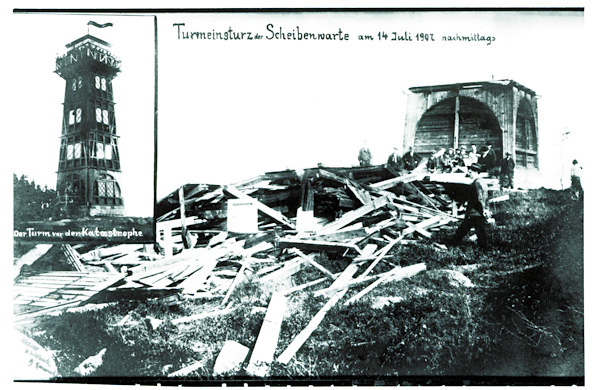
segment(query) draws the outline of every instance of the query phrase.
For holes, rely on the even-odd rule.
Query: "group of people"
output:
[[[448,172],[452,172],[455,167],[460,166],[467,167],[473,170],[481,172],[487,172],[493,175],[497,174],[497,158],[491,142],[489,140],[479,151],[473,143],[469,149],[464,145],[456,149],[451,148],[442,150],[432,155],[428,160],[427,167],[431,172],[437,171]]]
[[[499,177],[501,186],[505,188],[514,188],[514,176],[515,162],[511,154],[507,152],[505,157],[499,162],[490,140],[479,150],[473,143],[469,149],[464,145],[456,149],[451,148],[447,149],[443,149],[431,155],[427,161],[427,169],[432,173],[437,171],[444,172],[453,172],[454,168],[462,166],[477,172],[486,172],[491,176]],[[387,162],[387,167],[394,172],[400,172],[401,170],[410,171],[414,170],[423,159],[412,147],[402,156],[395,146],[393,151],[389,156]],[[370,166],[372,157],[371,151],[364,141],[363,146],[359,151],[358,158],[360,166]]]
[[[403,155],[400,155],[397,147],[394,147],[392,152],[388,158],[387,165],[390,170],[397,172],[404,170],[411,171],[415,169],[421,161],[422,157],[418,153],[414,152],[413,148],[409,146],[409,151]],[[361,167],[371,166],[371,161],[372,155],[370,150],[365,143],[359,151],[358,159]]]

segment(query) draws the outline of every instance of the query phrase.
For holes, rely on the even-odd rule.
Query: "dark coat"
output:
[[[483,217],[483,213],[486,208],[487,210],[488,202],[488,189],[487,185],[483,179],[478,178],[473,181],[470,187],[466,213],[466,216],[473,217]]]
[[[511,156],[507,158],[504,158],[501,163],[501,174],[510,174],[514,173],[515,165],[515,163]]]

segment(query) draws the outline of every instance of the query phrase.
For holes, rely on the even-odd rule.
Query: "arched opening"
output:
[[[107,174],[104,174],[99,176],[97,180],[94,182],[93,195],[93,204],[100,205],[122,205],[121,191],[118,183],[112,176]]]
[[[538,167],[538,153],[537,155],[538,145],[537,130],[535,124],[535,119],[531,105],[526,99],[522,99],[517,112],[515,141],[516,153],[516,163],[518,166],[529,167]]]
[[[414,141],[414,149],[425,158],[443,148],[446,149],[465,146],[469,150],[473,144],[480,150],[489,140],[497,156],[501,156],[503,152],[502,132],[497,119],[491,110],[483,103],[475,99],[466,97],[459,97],[458,105],[455,98],[448,98],[435,105],[425,112],[417,124]],[[454,124],[458,117],[458,129]]]

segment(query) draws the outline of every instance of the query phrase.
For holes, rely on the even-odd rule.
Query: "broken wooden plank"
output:
[[[260,278],[261,282],[267,282],[277,280],[282,280],[291,276],[302,269],[306,265],[306,260],[302,258],[298,257],[291,260],[287,261],[285,265],[281,268]]]
[[[251,260],[251,259],[252,258],[249,257],[245,258],[239,270],[231,284],[226,294],[221,303],[221,305],[223,305],[227,302],[234,290],[237,286],[242,280],[245,276],[244,272],[247,268],[248,264]]]
[[[417,264],[405,267],[398,267],[389,271],[383,276],[363,290],[345,302],[344,305],[347,305],[357,301],[380,284],[384,283],[392,279],[397,280],[404,278],[410,277],[426,269],[426,264],[424,263]]]
[[[356,258],[338,275],[333,283],[327,288],[314,293],[316,294],[321,292],[328,293],[339,290],[349,282],[353,277],[360,267],[360,263],[361,264],[376,251],[378,245],[372,244],[368,244],[363,250],[360,256]]]
[[[319,270],[323,273],[329,278],[333,280],[335,279],[334,275],[328,270],[320,264],[313,259],[314,256],[308,256],[303,253],[298,249],[296,248],[292,248],[291,250],[292,252],[308,261],[308,262]]]
[[[392,202],[391,201],[388,196],[381,196],[355,210],[350,211],[346,213],[341,217],[334,221],[326,225],[320,230],[316,233],[319,235],[333,233],[350,224],[359,218]]]
[[[218,376],[233,375],[239,372],[249,352],[249,348],[239,343],[232,340],[227,340],[225,343],[218,356],[213,367],[213,374]]]
[[[256,205],[258,210],[269,217],[295,231],[295,225],[289,219],[279,212],[269,207],[255,199],[245,194],[236,188],[232,186],[224,187],[224,192],[228,194],[237,198],[245,200],[252,203]]]
[[[327,277],[323,277],[306,283],[293,287],[282,293],[285,295],[290,295],[295,292],[300,291],[312,286],[316,285],[325,281],[329,279]]]
[[[412,232],[415,231],[423,236],[427,238],[431,238],[432,234],[424,229],[410,222],[406,221],[406,223],[408,226],[408,228],[404,230],[407,232],[407,235]]]
[[[488,203],[496,203],[506,201],[510,199],[510,198],[509,194],[504,194],[506,195],[499,196],[489,200]]]
[[[428,196],[421,191],[417,186],[412,183],[407,183],[408,186],[414,190],[418,197],[422,200],[427,204],[428,204],[435,209],[435,210],[440,211],[435,202]]]
[[[355,228],[346,230],[347,229],[341,229],[334,233],[304,237],[305,239],[310,240],[324,241],[335,242],[343,242],[355,238],[362,238],[368,233],[368,228],[363,228],[362,224],[358,224]]]
[[[293,238],[281,238],[279,241],[279,248],[296,248],[311,251],[322,251],[340,254],[347,254],[351,255],[360,253],[360,249],[356,245],[352,244],[339,243],[326,241],[309,240]]]
[[[424,177],[427,176],[426,172],[414,172],[413,172],[396,177],[386,180],[375,183],[370,184],[370,187],[377,190],[385,190],[396,186],[401,183],[406,183],[417,180],[423,180]]]
[[[281,326],[286,310],[287,300],[283,294],[277,292],[273,294],[264,319],[247,367],[246,372],[251,375],[263,377],[268,375],[270,370],[270,366],[273,360],[279,337]]]
[[[78,253],[74,250],[70,244],[62,244],[61,247],[65,255],[71,264],[75,267],[77,271],[82,272],[87,272],[86,268],[84,266],[81,262],[79,253]]]
[[[401,241],[402,237],[402,235],[390,243],[380,250],[376,258],[363,273],[362,273],[360,277],[363,278],[367,276],[371,271],[384,257],[395,245]]]
[[[425,220],[413,225],[408,221],[406,222],[409,227],[403,230],[403,235],[405,236],[410,234],[415,231],[417,231],[424,236],[430,238],[432,234],[423,229],[425,229],[434,225],[441,221],[441,216],[438,215]]]
[[[277,361],[283,364],[287,364],[291,359],[303,345],[322,321],[329,310],[343,297],[347,291],[346,289],[340,291],[333,296],[319,311],[311,320],[307,326],[298,334],[278,358]]]

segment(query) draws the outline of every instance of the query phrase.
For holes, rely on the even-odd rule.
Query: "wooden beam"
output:
[[[232,340],[227,340],[225,343],[218,356],[213,367],[213,374],[218,376],[227,375],[234,375],[239,372],[245,359],[249,352],[249,348]]]
[[[427,172],[417,172],[413,171],[413,172],[379,182],[371,184],[369,186],[375,190],[386,190],[394,187],[401,183],[408,183],[417,180],[423,180],[427,176],[428,176]]]
[[[62,244],[61,247],[65,255],[71,264],[80,272],[87,272],[87,271],[83,264],[81,263],[80,258],[81,256],[74,250],[70,244]]]
[[[388,196],[381,196],[355,210],[350,211],[346,213],[341,217],[334,221],[324,226],[321,230],[316,233],[320,235],[333,233],[348,225],[352,223],[363,216],[388,204],[392,202],[391,201]]]
[[[290,344],[278,358],[277,361],[283,364],[287,364],[291,359],[303,345],[322,321],[329,310],[343,297],[347,290],[345,289],[335,294],[319,311],[311,320],[307,326],[296,336]]]
[[[295,248],[312,251],[323,251],[341,254],[355,254],[360,253],[360,249],[353,244],[340,243],[325,241],[310,240],[291,238],[281,238],[279,241],[279,248]]]
[[[256,205],[258,210],[278,222],[288,227],[293,230],[295,230],[295,226],[293,222],[279,212],[269,207],[255,199],[245,194],[236,188],[232,186],[224,187],[224,192],[239,199],[242,199],[246,201],[251,202]]]
[[[365,271],[361,274],[360,278],[363,278],[367,276],[371,271],[387,254],[395,245],[401,241],[402,237],[402,235],[401,234],[398,238],[391,242],[379,251],[377,258],[373,261]]]
[[[246,372],[251,375],[263,377],[268,375],[270,371],[270,366],[273,360],[276,348],[278,343],[281,326],[286,311],[287,299],[283,294],[276,292],[272,296],[264,319],[247,367]]]
[[[308,256],[301,252],[299,249],[295,248],[291,248],[292,252],[308,261],[309,263],[326,275],[329,279],[334,280],[335,278],[333,274],[328,270],[313,259],[314,256]]]
[[[404,278],[412,276],[426,269],[426,263],[420,263],[411,266],[405,267],[398,267],[393,269],[385,274],[376,281],[350,299],[343,304],[346,305],[358,301],[362,297],[379,285],[392,279],[398,280]]]

